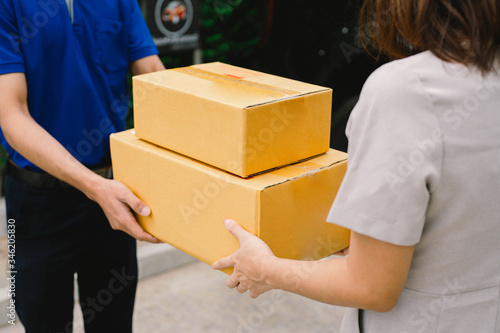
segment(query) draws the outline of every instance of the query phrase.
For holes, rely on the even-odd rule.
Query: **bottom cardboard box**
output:
[[[142,140],[136,137],[133,130],[111,135],[111,150],[114,178],[124,183],[151,208],[152,214],[147,217],[138,216],[138,221],[144,229],[159,239],[210,265],[217,260],[231,254],[239,248],[239,242],[223,227],[224,218],[232,218],[250,232],[264,240],[278,257],[303,260],[323,258],[349,246],[350,231],[325,221],[346,170],[347,154],[333,150],[313,159],[279,169],[251,178],[243,179]],[[233,269],[227,269],[226,273],[230,274]]]

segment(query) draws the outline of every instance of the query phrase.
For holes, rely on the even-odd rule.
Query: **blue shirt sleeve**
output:
[[[153,41],[149,30],[143,17],[137,0],[130,0],[131,14],[129,20],[129,43],[128,45],[129,63],[147,56],[158,54],[158,50]]]
[[[4,74],[18,72],[25,72],[24,63],[24,57],[22,51],[22,44],[23,38],[19,31],[16,21],[15,10],[14,6],[11,0],[0,1],[0,74]]]

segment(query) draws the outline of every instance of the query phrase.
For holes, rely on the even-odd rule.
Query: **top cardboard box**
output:
[[[332,93],[331,89],[266,74],[220,63],[210,63],[140,75],[133,77],[134,113],[136,135],[143,139],[242,177],[246,177],[290,164],[327,152],[329,148]]]

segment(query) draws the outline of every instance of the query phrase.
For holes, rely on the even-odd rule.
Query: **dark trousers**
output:
[[[79,298],[83,313],[85,332],[132,332],[132,318],[137,280],[136,242],[133,238],[122,232],[112,230],[101,208],[79,191],[70,187],[42,188],[34,188],[7,176],[6,191],[7,218],[15,220],[15,268],[11,270],[16,271],[14,300],[19,318],[25,327],[27,333],[61,333],[72,332],[74,293],[74,274],[78,277]]]

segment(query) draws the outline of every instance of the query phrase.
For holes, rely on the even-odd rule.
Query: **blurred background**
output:
[[[386,60],[376,61],[368,55],[358,41],[358,14],[361,0],[154,0],[139,0],[144,16],[160,52],[160,57],[167,68],[187,66],[197,63],[218,61],[288,78],[332,88],[333,92],[332,117],[330,146],[335,149],[347,151],[347,141],[344,132],[349,115],[357,100],[363,84],[369,75]],[[127,120],[127,128],[133,128],[133,110],[130,102],[130,111]],[[0,165],[2,169],[7,155],[0,147]]]
[[[349,114],[357,100],[362,86],[366,79],[383,61],[376,61],[370,57],[358,42],[358,14],[361,1],[357,0],[332,1],[328,0],[203,0],[195,2],[191,0],[171,1],[180,4],[190,3],[199,8],[198,16],[200,37],[199,46],[202,62],[218,61],[323,86],[333,88],[331,147],[343,151],[347,151],[347,139],[344,133],[345,127]],[[166,68],[193,64],[193,50],[160,52]],[[156,0],[140,0],[144,2],[165,3],[170,1]],[[145,18],[151,23],[151,15]],[[154,26],[151,30],[154,36]]]

